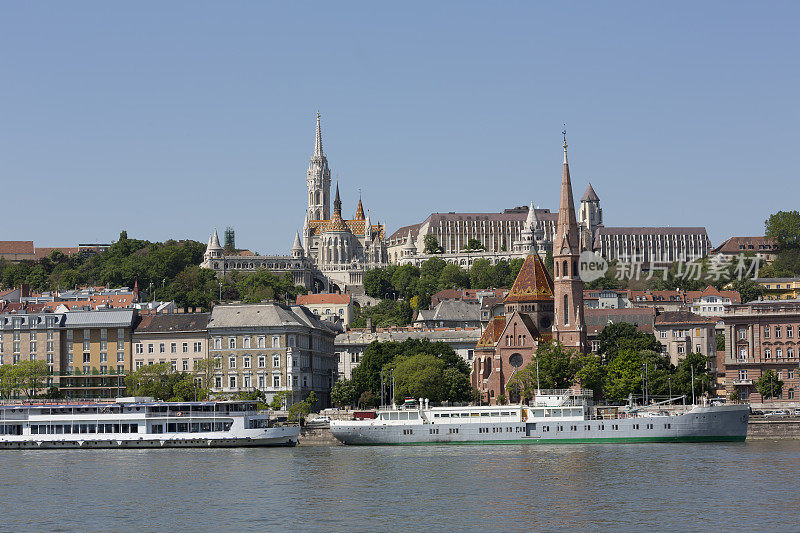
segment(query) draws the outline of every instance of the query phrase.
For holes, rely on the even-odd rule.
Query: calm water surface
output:
[[[0,451],[0,531],[38,530],[160,531],[178,529],[212,531],[249,530],[346,531],[453,530],[690,531],[799,530],[800,496],[796,490],[800,461],[800,441],[752,441],[745,444],[666,444],[531,446],[309,447],[282,449],[102,451]]]

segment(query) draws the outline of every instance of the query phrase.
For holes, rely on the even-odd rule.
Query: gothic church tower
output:
[[[330,218],[330,194],[331,178],[327,160],[323,152],[320,119],[320,114],[317,112],[316,127],[316,132],[314,152],[311,158],[307,172],[308,202],[307,216],[309,220],[326,220]]]
[[[554,298],[555,312],[553,328],[553,339],[559,341],[567,348],[574,349],[581,353],[587,353],[586,329],[583,317],[583,283],[579,275],[578,265],[581,249],[567,156],[566,131],[563,131],[564,139],[563,147],[564,153],[560,203],[556,239],[553,244],[554,266]]]

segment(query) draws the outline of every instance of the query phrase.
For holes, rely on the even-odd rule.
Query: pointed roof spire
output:
[[[215,227],[211,240],[210,248],[213,249],[222,249],[219,239],[217,231]]]
[[[334,203],[334,212],[335,214],[339,214],[341,217],[341,203],[339,190],[338,179],[337,177],[336,191]]]
[[[554,293],[554,284],[540,256],[536,252],[528,254],[516,278],[512,287],[504,301],[508,303],[536,301],[541,300],[552,300]]]
[[[600,200],[593,188],[590,182],[589,182],[588,186],[582,198],[581,197],[581,202],[599,202]]]
[[[566,130],[562,131],[564,155],[563,168],[559,212],[557,226],[557,235],[554,245],[553,253],[557,256],[579,253],[578,237],[578,233],[571,182],[570,174],[567,156]]]
[[[300,238],[299,232],[296,232],[294,243],[291,250],[294,251],[298,251],[303,249]]]
[[[413,242],[412,231],[410,228],[409,230],[406,242],[404,246],[404,249],[415,249],[416,247],[414,243]]]
[[[357,207],[356,215],[355,216],[355,220],[364,220],[365,218],[364,211],[361,199],[361,194],[359,194],[359,199]]]
[[[526,228],[533,230],[537,227],[538,221],[535,211],[534,203],[531,201],[526,221]]]
[[[323,157],[322,138],[321,131],[320,118],[320,114],[318,110],[316,118],[316,131],[315,140],[314,157]]]

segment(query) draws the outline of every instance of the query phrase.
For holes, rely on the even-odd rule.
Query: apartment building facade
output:
[[[319,399],[318,407],[330,406],[330,390],[336,378],[337,362],[334,353],[334,339],[339,330],[334,324],[321,320],[303,306],[288,306],[276,303],[218,305],[213,308],[208,324],[209,354],[214,362],[211,390],[218,393],[234,393],[261,390],[270,402],[276,394],[285,393],[286,406],[305,399],[313,391]]]
[[[133,359],[132,366],[135,371],[148,364],[170,363],[175,372],[193,372],[198,370],[198,362],[208,358],[208,342],[207,327],[211,313],[180,313],[158,314],[141,314],[132,336],[133,348]],[[202,381],[202,373],[198,371],[201,386],[206,386]]]
[[[125,389],[124,377],[131,369],[131,349],[132,331],[137,315],[136,309],[109,309],[111,310],[77,311],[65,313],[62,325],[60,390],[68,398],[111,398],[124,395]]]
[[[725,353],[726,393],[730,396],[735,390],[740,400],[756,403],[765,401],[756,388],[756,381],[767,371],[772,369],[783,383],[782,390],[774,395],[774,402],[798,404],[797,393],[800,384],[798,374],[800,367],[800,300],[755,301],[727,309],[722,318],[726,336]]]

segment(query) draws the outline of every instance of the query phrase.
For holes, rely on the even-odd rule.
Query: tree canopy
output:
[[[381,385],[381,372],[393,372],[395,383],[395,401],[401,401],[406,397],[427,398],[434,402],[449,401],[461,402],[469,401],[474,397],[469,379],[470,369],[466,363],[449,345],[440,342],[432,343],[426,339],[409,339],[402,342],[373,342],[367,348],[360,364],[353,371],[352,380],[342,386],[340,390],[347,391],[342,397],[352,403],[354,398],[359,398],[359,404],[366,393],[380,397]]]

